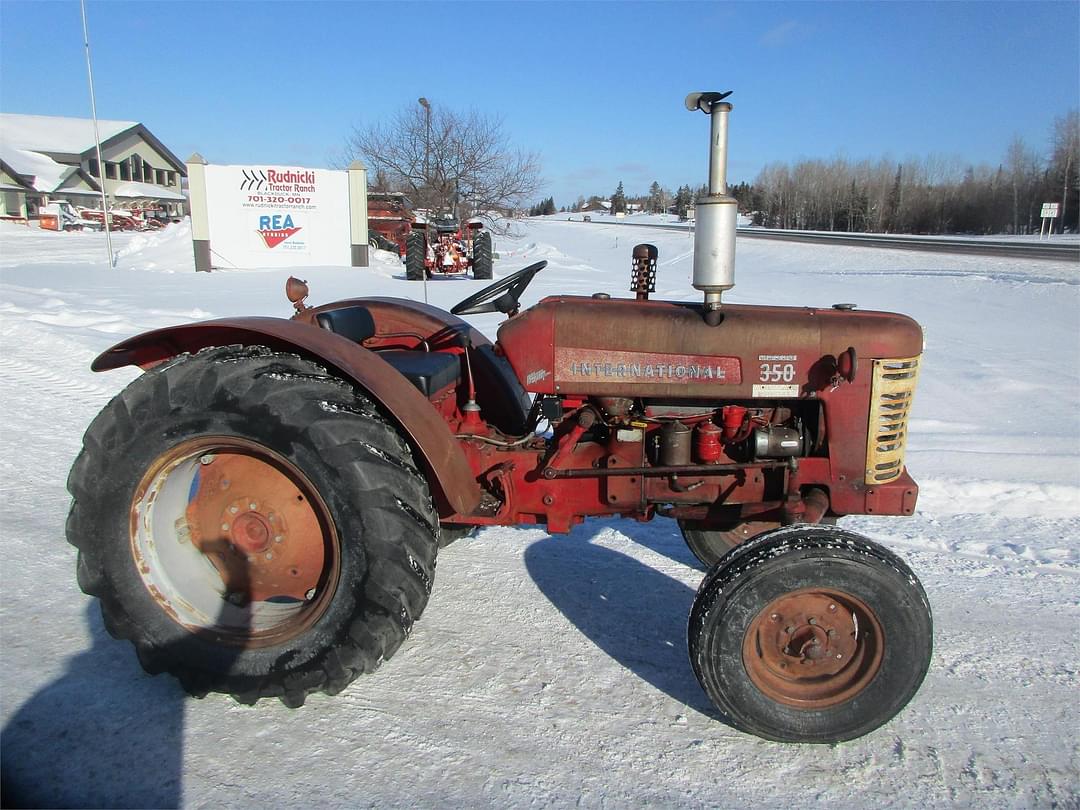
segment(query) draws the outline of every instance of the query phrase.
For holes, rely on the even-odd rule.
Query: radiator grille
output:
[[[908,422],[918,375],[920,357],[902,359],[874,359],[865,484],[878,484],[887,482],[899,477],[903,469]]]

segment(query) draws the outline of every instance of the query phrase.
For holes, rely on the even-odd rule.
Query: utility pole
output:
[[[420,97],[417,102],[424,108],[426,121],[425,126],[424,184],[430,188],[429,175],[429,163],[431,112],[429,101],[424,97]],[[426,267],[423,274],[423,292],[425,305],[428,301],[427,279],[428,275]],[[430,208],[425,201],[425,206],[428,210],[427,217],[431,214]]]
[[[430,105],[426,97],[420,97],[417,102],[425,109],[425,142],[424,165],[424,175],[423,179],[425,186],[430,188],[429,167],[430,138],[431,130],[431,110]],[[429,207],[425,201],[425,207]]]
[[[110,218],[105,189],[105,168],[102,156],[95,98],[85,4],[85,0],[80,0],[86,59],[88,74],[92,116],[95,139],[98,176],[101,191],[103,214],[103,222],[106,238],[109,266],[116,267],[116,258],[113,252],[111,239]]]

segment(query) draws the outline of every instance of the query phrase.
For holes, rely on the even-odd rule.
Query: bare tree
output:
[[[1056,180],[1061,184],[1060,213],[1061,227],[1063,231],[1069,225],[1069,208],[1070,190],[1076,191],[1077,183],[1077,162],[1080,157],[1080,115],[1075,109],[1055,120],[1052,138],[1052,155],[1051,162]]]
[[[475,112],[459,113],[432,103],[427,106],[413,105],[404,107],[388,122],[354,130],[346,139],[344,154],[347,162],[359,157],[374,175],[383,177],[390,187],[406,193],[417,206],[435,213],[457,213],[462,216],[477,215],[490,219],[499,213],[508,213],[534,195],[541,186],[539,156],[511,148],[500,119]]]

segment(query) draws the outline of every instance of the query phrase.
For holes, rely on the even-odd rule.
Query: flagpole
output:
[[[80,1],[86,58],[94,133],[98,170],[98,179],[101,191],[103,215],[102,219],[105,231],[109,265],[112,267],[116,267],[116,258],[113,252],[111,239],[110,218],[105,189],[105,168],[102,156],[93,79],[87,21],[85,5],[85,0]]]

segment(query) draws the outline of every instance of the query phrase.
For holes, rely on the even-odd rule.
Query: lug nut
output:
[[[212,455],[202,455],[199,460],[201,465],[208,465],[213,462],[214,458]]]
[[[810,617],[808,620],[808,624],[812,625],[816,625],[817,623],[816,619],[814,617]]]
[[[284,540],[284,536],[282,535],[275,535],[273,539],[275,543],[280,543]]]
[[[221,530],[226,533],[229,529],[229,525],[228,523],[224,523],[221,526]]]
[[[789,626],[785,628],[785,633],[790,634],[788,635],[794,634],[794,633],[796,629],[794,626]]]
[[[836,604],[829,604],[828,609],[830,612],[834,612],[838,609],[837,608]]]
[[[234,505],[229,508],[230,513],[234,514],[238,513],[239,509],[237,506]]]
[[[252,512],[257,510],[257,503],[253,502],[249,503],[249,508]]]
[[[265,559],[268,560],[272,560],[273,558],[273,552],[271,551],[267,551],[265,555]]]
[[[305,597],[308,601],[309,600],[313,599],[316,594],[316,589],[312,588],[306,592]]]
[[[774,622],[779,622],[781,618],[779,614],[775,613],[774,613],[770,615],[770,620]]]

